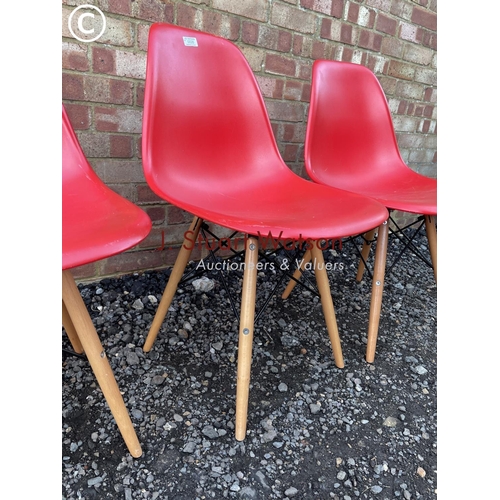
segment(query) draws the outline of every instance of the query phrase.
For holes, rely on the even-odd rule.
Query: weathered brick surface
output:
[[[388,99],[402,156],[416,170],[435,177],[437,160],[437,0],[106,0],[99,3],[107,19],[107,29],[99,40],[89,43],[76,40],[68,28],[69,15],[80,0],[62,0],[62,98],[85,151],[98,175],[113,189],[145,209],[155,223],[152,232],[137,248],[111,259],[75,270],[75,276],[86,279],[172,264],[184,232],[192,216],[162,201],[145,183],[141,161],[141,144],[142,112],[149,27],[154,22],[161,21],[209,32],[232,41],[240,47],[249,62],[264,97],[280,152],[291,169],[303,176],[303,144],[307,119],[312,62],[317,59],[335,59],[364,65],[375,72]],[[162,239],[169,247],[158,252]],[[196,249],[196,255],[201,256],[207,249]]]

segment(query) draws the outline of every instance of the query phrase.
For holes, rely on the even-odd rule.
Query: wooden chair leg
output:
[[[191,254],[193,246],[193,242],[197,239],[203,220],[195,216],[189,229],[190,238],[185,237],[182,245],[180,249],[170,276],[161,299],[143,348],[143,352],[149,352],[155,341],[177,289],[179,283],[183,275]]]
[[[295,278],[290,280],[282,295],[282,299],[287,299],[291,292],[293,290],[297,283],[295,280],[299,280],[301,276],[305,266],[311,259],[311,250],[306,250],[298,268],[294,271],[293,278]]]
[[[375,233],[375,229],[374,229],[364,234],[364,241],[361,253],[362,258],[360,258],[356,279],[357,282],[361,282],[365,269],[365,262],[367,261],[371,248],[372,243]]]
[[[63,300],[62,303],[62,323],[74,351],[79,354],[82,354],[84,351],[75,328]]]
[[[238,355],[237,381],[236,396],[236,412],[235,435],[236,440],[240,441],[244,440],[246,433],[251,368],[252,356],[252,348],[254,324],[256,289],[258,254],[258,238],[250,237],[247,241],[241,305],[239,334]]]
[[[366,361],[370,363],[374,361],[379,324],[382,301],[387,251],[389,228],[388,220],[379,226],[377,242],[373,278],[368,331],[368,337],[366,353]]]
[[[343,368],[344,364],[340,340],[336,318],[328,278],[322,251],[317,241],[313,241],[312,244],[311,254],[318,288],[320,294],[323,311],[332,347],[336,367]]]
[[[425,224],[431,258],[431,261],[433,265],[434,274],[436,283],[437,285],[437,234],[435,222],[433,216],[427,215],[425,217]]]
[[[62,297],[72,324],[73,324],[96,378],[129,451],[134,458],[142,456],[142,450],[129,415],[110,365],[89,314],[70,271],[62,271]]]

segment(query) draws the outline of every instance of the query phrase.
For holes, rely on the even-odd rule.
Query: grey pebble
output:
[[[294,497],[298,494],[298,490],[294,487],[291,487],[284,491],[285,496],[290,497],[288,498]]]

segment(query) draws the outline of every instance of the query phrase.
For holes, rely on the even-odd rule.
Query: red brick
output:
[[[256,75],[256,79],[259,85],[262,95],[266,98],[282,99],[283,95],[284,83],[281,79],[267,77]]]
[[[136,85],[136,105],[142,107],[143,107],[144,103],[144,96],[145,88],[144,84],[140,83]]]
[[[145,207],[145,210],[151,220],[154,224],[161,223],[165,221],[165,207],[163,206],[156,206],[154,207]]]
[[[298,56],[299,55],[305,55],[302,53],[304,42],[304,38],[302,35],[298,35],[294,34],[293,40],[292,51],[293,54]]]
[[[82,75],[77,75],[73,74],[63,73],[62,78],[62,98],[70,100],[84,100],[84,83]]]
[[[397,31],[398,23],[395,19],[391,18],[380,13],[377,18],[376,28],[377,30],[390,35],[395,36]]]
[[[425,30],[420,30],[420,32],[418,32],[422,34],[421,38],[423,45],[430,48],[434,50],[437,50],[437,36],[435,33],[429,32]]]
[[[409,80],[413,80],[415,73],[415,67],[411,65],[392,60],[390,63],[389,68],[388,75],[393,76],[399,79]]]
[[[304,106],[302,103],[289,101],[284,102],[280,101],[268,101],[267,106],[270,118],[276,120],[283,121],[300,122],[304,120]]]
[[[309,81],[311,80],[312,68],[312,63],[310,62],[300,62],[299,65],[298,78],[303,79],[301,80]]]
[[[361,30],[358,45],[361,47],[373,50],[378,52],[381,48],[382,42],[382,36],[375,33],[371,31],[365,30]]]
[[[289,142],[297,143],[301,144],[304,140],[305,136],[305,128],[306,128],[305,124],[295,123],[284,123],[283,128],[282,141]]]
[[[347,16],[347,20],[353,23],[357,23],[358,21],[359,8],[360,6],[359,5],[352,2],[350,2],[349,5]]]
[[[284,148],[282,156],[283,156],[283,160],[286,162],[294,162],[298,160],[298,158],[299,146],[295,144],[286,144]]]
[[[382,76],[380,76],[379,79],[381,85],[384,91],[384,92],[387,96],[391,96],[395,94],[398,81],[397,79],[390,77],[390,78]]]
[[[424,109],[423,115],[428,118],[432,118],[434,109],[434,106],[427,105]]]
[[[342,61],[347,62],[351,62],[354,54],[354,50],[348,47],[344,47],[342,53]]]
[[[343,12],[343,7],[344,1],[342,0],[332,0],[331,15],[336,18],[342,18]]]
[[[147,184],[139,184],[137,187],[137,199],[138,203],[156,203],[162,200],[156,195],[150,188]]]
[[[63,42],[62,47],[63,50],[62,55],[62,67],[65,69],[80,71],[88,71],[90,67],[87,54],[87,50],[88,46],[82,44],[70,43]]]
[[[126,183],[128,184],[120,183],[118,184],[107,184],[107,186],[111,188],[114,191],[123,197],[134,203],[135,203],[135,188],[132,184]]]
[[[142,157],[142,136],[141,136],[136,139],[136,154],[137,158],[141,159]]]
[[[320,32],[320,36],[324,38],[331,38],[331,34],[332,20],[327,18],[323,18],[322,20]]]
[[[168,2],[164,2],[160,0],[142,0],[139,2],[137,2],[139,6],[139,18],[143,20],[149,20],[153,22],[165,22],[172,23],[174,19],[174,9],[173,5]]]
[[[197,9],[193,7],[183,4],[179,4],[177,8],[177,25],[193,29],[196,29],[196,17]]]
[[[411,21],[418,25],[429,29],[435,31],[437,30],[437,16],[435,13],[431,12],[415,7],[412,14]]]
[[[132,0],[108,0],[108,11],[114,13],[126,15],[131,15],[131,4]]]
[[[133,83],[129,81],[111,79],[109,82],[109,86],[110,100],[109,102],[117,104],[132,105],[133,103]]]
[[[241,37],[243,42],[249,44],[256,45],[258,41],[259,25],[253,22],[244,21],[242,24],[242,32]]]
[[[398,58],[402,58],[403,50],[404,46],[402,41],[395,38],[387,37],[383,37],[381,46],[381,50],[380,50],[382,54]]]
[[[301,99],[304,102],[308,102],[310,101],[311,91],[311,84],[309,83],[304,83],[302,92]],[[307,79],[310,80],[310,78]]]
[[[139,24],[137,28],[137,35],[138,45],[139,49],[146,52],[148,47],[148,41],[150,25]]]
[[[71,273],[75,280],[80,281],[84,281],[97,276],[98,275],[97,268],[97,263],[91,263],[86,265],[76,267],[71,269]]]
[[[116,68],[115,61],[116,51],[110,49],[98,47],[93,47],[92,56],[93,54],[93,71],[97,73],[112,74],[116,74]]]
[[[202,23],[201,30],[210,33],[217,35],[220,35],[221,30],[222,16],[220,12],[210,11],[204,10],[202,13]]]
[[[110,156],[113,157],[129,158],[133,156],[133,140],[131,136],[117,135],[110,135]]]
[[[374,28],[377,15],[376,11],[370,9],[369,12],[369,19],[366,25],[366,27],[371,29]]]
[[[314,41],[313,43],[312,52],[311,57],[312,55],[312,59],[325,59],[327,58],[327,54],[328,46],[325,42],[318,41]]]
[[[278,39],[277,50],[283,52],[288,52],[291,50],[292,44],[292,34],[286,31],[280,30],[279,32]]]
[[[427,88],[424,93],[424,100],[430,102],[436,103],[437,101],[437,93],[436,89],[431,88]]]
[[[285,85],[284,98],[290,100],[300,100],[302,93],[302,83],[297,81],[288,80]]]
[[[90,107],[85,105],[66,103],[64,106],[67,112],[69,118],[72,125],[75,130],[87,130],[90,126]]]
[[[169,204],[166,208],[167,217],[167,221],[169,225],[176,224],[183,224],[191,221],[192,215],[181,209],[177,207]]]
[[[341,35],[340,40],[345,43],[352,44],[353,44],[352,38],[352,34],[353,30],[352,26],[347,24],[343,23],[341,27]]]
[[[279,74],[290,76],[295,76],[296,67],[296,63],[292,59],[281,56],[276,54],[268,53],[266,56],[265,65],[266,71]]]
[[[241,26],[241,21],[239,18],[232,16],[224,16],[221,34],[224,38],[234,41],[236,41],[239,39]]]

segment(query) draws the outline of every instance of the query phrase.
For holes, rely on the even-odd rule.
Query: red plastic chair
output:
[[[390,211],[397,210],[424,216],[434,274],[437,283],[437,238],[434,218],[437,214],[437,180],[417,173],[407,166],[401,158],[386,97],[375,75],[369,69],[356,64],[336,61],[316,60],[313,65],[311,97],[305,143],[305,163],[308,174],[316,182],[368,196],[384,204]],[[366,358],[369,363],[374,361],[377,332],[370,320]],[[363,260],[367,258],[374,235],[373,230],[365,235],[365,242],[356,280],[361,281],[365,267]],[[378,244],[388,245],[386,241],[381,242],[379,233]]]
[[[134,457],[141,456],[142,450],[109,363],[94,326],[71,273],[70,269],[118,254],[132,247],[144,239],[151,230],[151,221],[145,212],[107,187],[93,171],[82,150],[63,106],[62,111],[62,303],[63,326],[76,353],[85,353],[130,453]]]
[[[321,239],[338,238],[363,232],[379,225],[388,218],[388,212],[382,204],[367,198],[310,182],[293,173],[283,161],[277,148],[264,102],[252,71],[240,50],[232,43],[216,36],[166,24],[155,24],[150,28],[145,93],[142,147],[145,178],[153,191],[163,199],[195,215],[189,233],[179,253],[144,346],[147,353],[152,347],[190,256],[193,241],[197,238],[201,223],[205,220],[249,235],[247,240],[240,317],[236,404],[236,440],[243,440],[246,434],[256,290],[259,235],[271,235],[278,239],[305,240],[310,239],[319,291],[336,365],[343,368],[343,359],[332,300],[322,252],[316,242]]]

